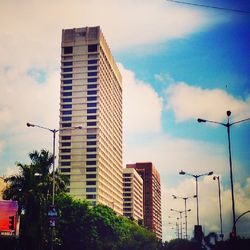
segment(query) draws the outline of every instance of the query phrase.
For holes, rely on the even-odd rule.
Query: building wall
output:
[[[142,179],[135,169],[131,168],[125,168],[123,171],[123,215],[129,218],[131,218],[135,220],[140,223],[143,219],[143,181]]]
[[[162,229],[161,206],[161,193],[160,176],[157,170],[151,162],[141,162],[143,163],[127,164],[127,168],[134,168],[139,174],[143,180],[143,197],[144,221],[144,226],[153,231],[160,240],[162,237]]]
[[[113,208],[118,214],[122,214],[122,134],[122,89],[121,76],[107,44],[99,27],[86,27],[84,28],[63,30],[62,35],[61,88],[60,111],[59,152],[59,167],[61,172],[70,178],[69,193],[75,196],[88,199],[94,205],[98,203],[104,204]],[[82,126],[82,130],[76,129],[71,129],[76,126]]]

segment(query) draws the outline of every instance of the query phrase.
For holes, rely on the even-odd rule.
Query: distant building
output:
[[[113,208],[118,214],[123,215],[122,176],[123,171],[122,162],[122,78],[117,66],[99,26],[97,27],[89,27],[70,29],[66,29],[62,31],[61,55],[61,77],[60,110],[59,153],[59,168],[61,173],[69,178],[70,183],[68,189],[71,195],[81,198],[85,198],[90,201],[92,205],[100,203]],[[77,129],[73,130],[71,129],[77,126],[82,126],[81,130]]]
[[[125,168],[123,171],[123,215],[127,217],[135,220],[141,224],[143,220],[143,181],[142,179],[136,170],[132,168]]]
[[[144,220],[144,226],[154,232],[159,239],[163,238],[162,237],[162,229],[161,206],[161,193],[160,176],[157,170],[151,162],[141,162],[143,163],[127,164],[127,168],[134,168],[139,174],[143,180],[143,203],[144,217],[143,222]]]

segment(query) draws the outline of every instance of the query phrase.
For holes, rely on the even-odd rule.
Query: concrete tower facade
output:
[[[143,181],[142,179],[136,170],[132,168],[125,168],[123,171],[123,205],[123,215],[129,218],[131,218],[135,220],[140,224],[143,220]]]
[[[70,182],[69,191],[74,196],[88,199],[94,205],[100,203],[111,207],[119,214],[123,213],[122,180],[122,82],[120,73],[102,33],[99,26],[97,27],[88,27],[73,29],[62,30],[61,58],[60,128],[59,135],[59,166],[60,172],[68,177]],[[77,126],[82,126],[81,130],[71,129]]]
[[[139,174],[143,180],[143,199],[144,221],[144,226],[146,227],[156,234],[156,235],[160,240],[162,237],[162,229],[161,206],[161,191],[160,176],[157,170],[154,165],[150,162],[141,162],[143,163],[127,164],[127,168],[134,168]]]

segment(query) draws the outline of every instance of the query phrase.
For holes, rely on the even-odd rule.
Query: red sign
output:
[[[16,201],[4,200],[0,200],[0,233],[3,234],[15,234],[17,225],[17,218],[18,202]]]

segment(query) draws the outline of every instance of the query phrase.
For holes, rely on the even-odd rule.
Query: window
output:
[[[72,104],[66,104],[61,106],[63,107],[61,108],[65,109],[72,108]]]
[[[87,185],[96,185],[96,181],[87,181]]]
[[[88,66],[88,70],[97,70],[97,66]]]
[[[72,86],[65,86],[64,85],[63,90],[72,90]]]
[[[63,122],[62,127],[71,127],[71,123],[64,123]]]
[[[88,72],[88,76],[97,76],[97,72]]]
[[[87,116],[87,120],[93,120],[97,119],[97,116],[93,115],[89,115],[91,116]]]
[[[71,68],[63,68],[62,71],[65,72],[72,72],[74,70]]]
[[[64,47],[63,50],[64,50],[64,54],[72,54],[73,52],[73,47],[71,46],[69,47]]]
[[[95,128],[87,128],[87,132],[88,134],[92,133],[93,135],[93,133],[97,133],[97,129]]]
[[[70,153],[71,151],[71,149],[61,149],[61,153]]]
[[[96,192],[96,188],[86,188],[86,192]]]
[[[70,168],[62,168],[59,170],[63,173],[69,173],[70,172]]]
[[[92,168],[87,168],[86,171],[89,172],[96,172],[96,168],[94,167]]]
[[[97,144],[96,141],[87,141],[87,146],[92,146]]]
[[[96,126],[96,122],[87,122],[87,126]]]
[[[96,152],[96,148],[87,148],[87,152]]]
[[[90,194],[92,195],[86,195],[86,198],[89,199],[96,199],[96,195]]]
[[[62,155],[61,158],[62,160],[71,159],[71,155]]]
[[[96,107],[97,105],[97,103],[87,103],[87,107]]]
[[[96,101],[97,99],[97,97],[95,96],[90,96],[92,97],[87,97],[87,101]]]
[[[95,153],[94,155],[87,155],[87,159],[92,159],[96,158],[96,157]]]
[[[66,111],[62,111],[62,114],[65,115],[71,115],[72,114],[72,110],[68,110]]]
[[[63,102],[72,102],[72,98],[63,98],[63,100],[62,98]]]
[[[72,74],[64,74],[63,77],[66,78],[72,78]]]
[[[63,96],[72,96],[72,92],[65,92],[64,91]]]
[[[97,91],[95,90],[91,90],[87,91],[87,94],[90,95],[96,95],[97,93]]]
[[[125,188],[126,187],[130,187],[132,185],[129,183],[124,183]]]
[[[130,177],[132,175],[127,173],[126,173],[125,172],[124,177]]]
[[[66,61],[68,62],[63,62],[62,65],[65,66],[72,66],[73,65],[72,61]]]
[[[66,84],[72,84],[72,80],[63,80],[63,83]]]
[[[72,60],[74,58],[71,56],[63,56],[62,59],[65,60]]]
[[[71,117],[62,117],[62,121],[71,121]]]
[[[71,146],[71,142],[62,142],[62,146],[64,147],[65,146]]]
[[[91,135],[87,135],[87,139],[96,139],[96,134],[89,134]]]
[[[97,50],[97,44],[90,44],[92,45],[88,45],[88,52],[96,52]]]
[[[92,178],[96,178],[96,174],[87,174],[86,177],[87,179]]]
[[[62,140],[70,140],[71,138],[71,136],[62,136]]]
[[[72,162],[61,162],[61,166],[70,166],[70,163]]]
[[[86,161],[86,165],[96,165],[96,161]]]
[[[88,90],[89,89],[92,89],[97,88],[97,84],[91,84],[87,85]]]
[[[88,64],[97,64],[97,60],[88,60]]]
[[[88,109],[87,112],[89,114],[96,113],[97,109]]]
[[[90,82],[97,82],[97,78],[88,78],[87,81]]]

